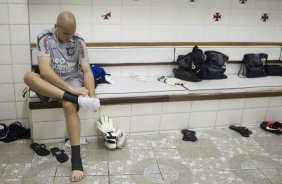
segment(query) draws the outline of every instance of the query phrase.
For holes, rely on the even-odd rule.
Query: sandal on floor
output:
[[[46,145],[43,144],[33,143],[31,145],[30,143],[30,148],[34,150],[37,155],[42,156],[46,156],[50,154],[50,152],[46,149]]]
[[[196,132],[191,130],[185,129],[184,129],[180,132],[182,132],[183,136],[182,140],[185,141],[193,141],[193,142],[197,141]]]
[[[233,130],[238,132],[239,133],[243,136],[246,137],[250,137],[248,136],[252,133],[249,129],[248,131],[248,128],[240,126],[237,127],[233,125],[232,124],[229,128]]]
[[[68,154],[67,156],[64,152],[64,150],[61,150],[57,147],[52,147],[50,151],[52,152],[53,156],[55,156],[58,162],[59,161],[61,163],[63,163],[67,161],[68,159]]]

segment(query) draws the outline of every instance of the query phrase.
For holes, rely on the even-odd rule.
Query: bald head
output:
[[[75,17],[71,12],[65,11],[63,12],[62,12],[58,15],[57,20],[57,26],[62,26],[64,28],[76,27],[76,21]]]
[[[68,11],[63,11],[65,12],[62,12],[58,15],[57,20],[56,26],[57,28],[57,33],[60,40],[64,42],[68,41],[73,34],[75,33],[76,29],[76,21],[75,17],[72,13]]]

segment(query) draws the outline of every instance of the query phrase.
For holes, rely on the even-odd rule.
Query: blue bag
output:
[[[103,77],[105,77],[106,73],[104,69],[103,68],[98,66],[99,65],[90,64],[90,67],[94,77],[96,79]]]

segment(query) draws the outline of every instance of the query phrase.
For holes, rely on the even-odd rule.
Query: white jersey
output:
[[[50,29],[51,30],[46,30],[42,33],[38,35],[37,42],[37,56],[49,56],[51,60],[51,66],[56,73],[61,76],[66,76],[70,75],[79,71],[80,69],[79,63],[83,61],[88,61],[88,55],[85,42],[76,32],[68,42],[64,43],[57,39],[54,28]]]

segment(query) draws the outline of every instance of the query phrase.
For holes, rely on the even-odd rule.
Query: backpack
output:
[[[205,62],[204,61],[204,56],[203,51],[196,46],[194,46],[191,52],[185,55],[179,55],[176,62],[179,64],[179,68],[174,68],[173,71],[175,78],[181,79],[182,80],[194,82],[198,82],[202,80],[197,76],[197,74],[199,71],[201,63]]]
[[[199,77],[203,79],[224,79],[228,77],[223,73],[226,71],[226,63],[229,59],[230,58],[226,55],[222,53],[215,51],[205,51],[204,55],[205,53],[206,58],[205,62],[200,65],[200,71],[198,74]]]
[[[245,54],[242,61],[240,69],[238,73],[238,76],[241,77],[253,78],[260,77],[265,77],[266,75],[266,73],[265,68],[268,56],[267,54],[263,53],[260,53],[256,54]]]
[[[104,68],[101,67],[97,65],[91,64],[90,63],[90,67],[93,74],[95,80],[101,77],[105,77],[106,73],[104,69]]]

